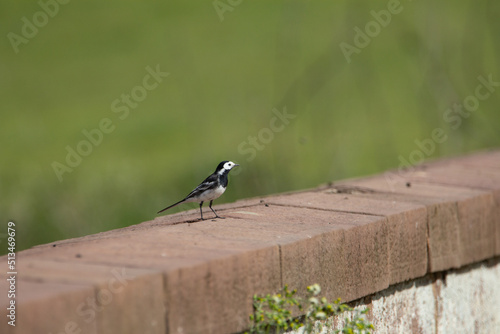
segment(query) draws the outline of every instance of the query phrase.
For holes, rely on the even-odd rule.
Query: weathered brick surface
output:
[[[37,296],[46,285],[64,291],[69,287],[73,286],[93,292],[80,300],[77,306],[70,307],[60,317],[59,322],[54,321],[46,327],[48,332],[58,333],[64,332],[66,327],[71,328],[74,321],[84,333],[86,328],[91,328],[98,333],[104,333],[119,329],[121,333],[165,333],[165,311],[162,294],[149,294],[144,292],[152,289],[163,291],[163,278],[161,273],[122,267],[111,267],[82,264],[71,262],[57,262],[40,259],[23,258],[17,266],[20,295]],[[65,304],[66,294],[61,293],[55,302]],[[38,311],[52,312],[51,308],[42,308]],[[19,321],[22,329],[25,321]],[[142,307],[150,304],[151,309]],[[20,312],[24,313],[23,305]],[[45,318],[42,313],[40,317]]]
[[[277,291],[279,287],[279,252],[277,247],[273,247],[244,253],[240,255],[212,261],[193,267],[181,268],[166,273],[166,293],[169,333],[228,333],[248,329],[248,317],[252,310],[252,297],[254,293],[263,293],[267,291]]]
[[[488,234],[495,241],[484,240],[487,249],[480,249],[479,252],[485,258],[489,257],[492,250],[495,255],[500,255],[500,155],[497,150],[496,152],[486,152],[458,158],[457,160],[450,159],[429,164],[401,173],[396,174],[408,180],[417,181],[434,184],[438,184],[471,188],[472,189],[483,190],[490,194],[494,203],[493,207],[488,209],[490,211],[485,219],[491,219],[489,223],[481,223],[479,234],[484,235]],[[484,198],[485,203],[484,206],[490,206],[491,199]],[[477,250],[477,244],[475,248],[470,251]]]
[[[426,210],[423,205],[416,203],[411,203],[394,199],[386,200],[376,197],[371,198],[337,193],[331,189],[315,192],[310,192],[287,195],[275,196],[265,201],[285,206],[307,207],[338,212],[347,212],[384,217],[381,224],[370,224],[363,228],[345,231],[347,237],[354,232],[354,239],[346,241],[349,248],[352,243],[367,242],[366,239],[374,240],[376,235],[382,238],[378,242],[386,243],[386,248],[381,252],[382,248],[377,246],[378,253],[371,254],[371,261],[366,261],[368,266],[374,263],[378,268],[370,268],[378,274],[376,278],[370,277],[365,278],[373,281],[373,287],[378,289],[385,284],[393,284],[408,279],[424,275],[427,269],[426,222]],[[377,262],[372,260],[377,258],[381,256],[388,261],[388,267],[387,278]],[[371,239],[362,234],[369,233],[375,234]],[[374,226],[378,226],[378,230],[374,230]],[[356,240],[361,237],[366,240]],[[365,277],[360,277],[363,282]]]
[[[97,333],[97,325],[95,321],[88,322],[82,317],[75,312],[88,298],[93,298],[95,294],[93,286],[82,284],[76,284],[26,281],[18,277],[16,291],[16,326],[13,327],[7,324],[6,305],[2,303],[0,314],[2,321],[0,321],[0,332],[9,334],[30,333],[76,333],[79,329],[83,333],[88,333],[92,334]],[[2,302],[7,301],[7,295],[4,289],[4,283],[5,279],[3,275],[0,284],[2,294],[1,297]]]
[[[432,272],[455,268],[491,257],[495,252],[495,225],[500,222],[495,222],[495,205],[492,193],[484,191],[455,186],[425,183],[421,180],[407,179],[388,179],[382,175],[345,182],[342,182],[332,188],[345,192],[354,192],[353,196],[382,198],[423,204],[427,207],[428,240],[430,268]]]
[[[500,254],[500,150],[433,162],[410,170],[354,180],[348,180],[302,192],[241,201],[216,207],[226,219],[199,221],[198,209],[165,216],[126,228],[40,246],[18,253],[18,307],[16,333],[58,333],[81,329],[83,333],[229,333],[244,330],[248,325],[248,316],[252,310],[252,294],[277,292],[285,283],[303,292],[308,285],[319,283],[328,298],[349,301],[380,291],[393,284],[423,276],[427,273],[455,268]],[[0,292],[1,317],[6,318],[6,293]],[[12,333],[14,329],[1,321],[0,333]],[[115,269],[127,277],[120,286]],[[3,276],[0,289],[6,291],[6,280]],[[0,262],[5,262],[7,257],[0,257]],[[89,307],[95,299],[97,305]]]
[[[330,212],[321,210],[313,210],[281,207],[282,210],[287,210],[290,217],[286,223],[288,228],[292,224],[302,231],[303,238],[296,240],[284,240],[280,241],[282,273],[282,283],[298,290],[300,295],[305,296],[306,287],[312,284],[317,283],[321,285],[326,296],[331,299],[341,298],[345,300],[354,300],[367,291],[377,291],[389,285],[388,277],[389,273],[387,258],[387,243],[384,232],[385,225],[385,219],[381,217]],[[317,226],[311,226],[307,221],[309,213],[314,215]],[[360,228],[363,232],[358,231],[357,227],[364,227],[371,224],[373,229],[366,229]],[[366,262],[366,252],[370,252],[371,261]]]

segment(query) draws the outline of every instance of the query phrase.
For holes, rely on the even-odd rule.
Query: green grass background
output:
[[[479,75],[500,81],[499,1],[401,1],[402,11],[348,63],[339,46],[342,42],[353,44],[354,29],[374,20],[369,11],[387,9],[388,1],[243,1],[224,13],[222,22],[211,1],[72,1],[59,7],[59,12],[26,44],[21,44],[16,54],[7,36],[11,32],[21,35],[23,16],[31,20],[41,8],[38,2],[6,0],[0,4],[0,83],[1,121],[0,218],[6,231],[0,231],[0,237],[5,241],[8,220],[16,222],[18,250],[64,238],[81,236],[139,223],[154,218],[158,210],[183,197],[223,160],[233,160],[242,166],[230,176],[230,188],[217,203],[315,186],[329,181],[375,173],[398,166],[400,156],[407,158],[417,147],[414,141],[430,138],[433,128],[444,128],[448,137],[428,158],[457,155],[481,149],[499,147],[500,137],[499,88],[454,130],[442,117],[446,110],[475,92]],[[115,127],[81,164],[59,182],[51,166],[54,161],[65,163],[67,145],[74,147],[85,138],[81,131],[95,129],[103,118],[111,119]],[[149,65],[171,74],[121,121],[111,109],[111,102],[141,83]],[[296,117],[250,161],[237,147],[270,125],[274,109],[285,109]],[[193,204],[173,209],[169,213],[197,207]],[[1,242],[0,254],[8,252],[6,242]]]

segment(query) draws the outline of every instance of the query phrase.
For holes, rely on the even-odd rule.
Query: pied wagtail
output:
[[[157,213],[160,213],[182,203],[199,202],[200,204],[200,209],[201,219],[203,220],[202,204],[206,201],[210,201],[209,206],[217,218],[220,218],[212,207],[212,202],[224,193],[228,184],[228,174],[233,167],[240,166],[230,161],[222,161],[217,167],[214,173],[209,176],[189,194],[184,199],[161,210]]]

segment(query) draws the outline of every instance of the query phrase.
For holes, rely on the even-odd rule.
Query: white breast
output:
[[[213,200],[219,197],[225,192],[225,188],[221,186],[219,186],[219,187],[210,192],[207,192],[199,197],[198,196],[198,201],[208,201]]]

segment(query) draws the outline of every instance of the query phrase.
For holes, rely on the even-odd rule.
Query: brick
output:
[[[481,261],[489,258],[495,256],[496,238],[500,221],[495,221],[495,207],[494,200],[491,194],[486,194],[462,203],[458,204],[458,214],[460,225],[461,253],[462,264],[469,264]]]
[[[389,263],[389,284],[393,284],[398,282],[425,275],[428,263],[426,233],[426,210],[424,205],[395,200],[387,200],[354,196],[349,194],[338,194],[329,189],[318,191],[279,196],[275,196],[266,200],[266,202],[289,206],[299,206],[339,212],[348,212],[386,217],[385,225],[378,228],[385,230],[387,235],[387,255]],[[359,228],[355,233],[361,233]]]
[[[446,270],[452,268],[459,268],[463,262],[461,255],[461,247],[459,222],[457,210],[457,205],[453,202],[445,202],[445,203],[428,204],[428,222],[429,264],[429,272],[436,272]]]
[[[164,270],[172,269],[188,265],[195,265],[214,259],[231,255],[248,250],[248,247],[233,240],[220,238],[217,245],[214,238],[201,232],[188,237],[191,223],[151,228],[140,232],[136,231],[121,234],[115,238],[98,239],[90,241],[82,241],[37,249],[35,253],[29,252],[25,256],[48,256],[52,259],[59,261],[77,261],[81,263],[89,263],[118,266],[145,268]],[[221,228],[215,226],[216,222],[206,221],[204,223],[217,229]]]
[[[159,223],[164,226],[165,225],[173,225],[181,223],[190,222],[200,222],[200,215],[199,206],[197,208],[180,212],[176,214],[172,214],[167,211],[161,214],[164,215],[155,218],[153,222],[147,222],[147,224],[151,224],[156,225]],[[245,199],[239,200],[233,203],[225,203],[221,204],[213,205],[214,210],[218,212],[219,216],[225,217],[225,211],[229,209],[239,208],[243,208],[258,205],[261,199],[255,198],[251,198],[249,199]],[[204,218],[208,220],[213,218],[215,216],[212,212],[208,207],[206,202],[203,207]],[[191,206],[198,206],[195,204],[191,204]]]
[[[297,295],[303,298],[307,297],[306,288],[311,285],[316,283],[320,285],[322,289],[322,294],[330,300],[334,300],[340,298],[344,301],[351,300],[352,296],[348,295],[347,288],[349,276],[347,270],[347,259],[345,247],[346,243],[343,229],[339,228],[321,234],[315,235],[305,239],[291,243],[286,243],[280,246],[282,263],[283,284],[287,284],[290,289],[297,289]],[[381,278],[377,278],[377,283]],[[371,285],[372,281],[367,283]]]
[[[428,183],[419,180],[399,179],[394,178],[390,180],[381,176],[360,179],[347,181],[335,186],[341,191],[357,192],[357,196],[364,196],[419,203],[427,206],[428,224],[429,233],[428,234],[430,271],[435,272],[455,268],[491,257],[495,252],[495,231],[493,222],[494,208],[493,198],[490,192],[462,187]]]
[[[261,293],[279,290],[279,251],[277,246],[270,248],[246,252],[239,256],[231,256],[227,258],[214,260],[192,267],[181,268],[166,272],[166,297],[168,317],[168,333],[231,333],[241,331],[249,327],[249,316],[252,311],[252,297],[254,293]]]
[[[352,285],[361,286],[367,291],[375,291],[388,286],[387,244],[382,232],[386,220],[382,217],[331,212],[317,209],[313,216],[303,217],[308,226],[314,222],[325,221],[322,226],[311,230],[309,226],[302,227],[304,238],[297,240],[288,241],[284,240],[280,242],[282,265],[283,284],[288,284],[291,289],[296,288],[300,296],[304,297],[307,286],[317,283],[322,287],[323,294],[330,299],[341,298],[346,301],[355,299],[362,291],[361,287],[353,291],[347,288]],[[300,210],[296,208],[287,208],[291,216],[300,218]],[[370,249],[370,256],[373,261],[367,264],[364,257],[366,254],[365,249]],[[357,233],[368,237],[363,240],[358,239],[353,235]],[[355,231],[359,226],[365,228],[366,233]],[[378,231],[381,235],[380,240],[376,241]],[[373,224],[373,230],[368,229],[369,224]],[[309,217],[309,221],[305,220]]]
[[[394,268],[391,256],[397,252],[391,252],[387,226],[383,221],[375,223],[354,227],[345,231],[346,261],[346,270],[349,276],[347,280],[347,295],[346,300],[350,301],[373,293],[373,290],[382,290],[388,287],[391,282],[391,272]]]
[[[305,239],[295,242],[281,245],[283,282],[289,284],[290,288],[297,288],[302,297],[307,286],[317,283],[322,287],[322,295],[331,300],[340,298],[344,301],[351,301],[360,297],[386,288],[389,284],[389,269],[387,253],[388,248],[385,230],[386,222],[385,218],[381,217],[330,212],[323,212],[329,215],[334,223],[330,231],[325,230],[322,234],[312,235]]]
[[[390,281],[390,285],[423,276],[427,272],[428,266],[428,252],[426,238],[427,233],[426,214],[426,210],[418,209],[387,217],[387,227],[386,227],[389,249]]]
[[[484,199],[487,203],[482,206],[485,207],[493,205],[485,218],[489,220],[480,224],[479,229],[494,239],[493,254],[500,255],[500,169],[496,168],[482,167],[479,165],[473,166],[468,164],[472,163],[469,159],[464,165],[450,163],[445,165],[439,163],[426,165],[420,169],[402,174],[408,180],[423,182],[433,184],[437,184],[461,187],[485,191],[490,193],[493,199]],[[496,166],[497,160],[479,159],[475,163],[479,164],[483,162],[489,166]],[[487,257],[492,256],[487,252],[491,252],[491,243],[487,241],[486,250],[479,252]]]
[[[428,165],[411,172],[406,172],[403,176],[409,179],[423,181],[430,183],[464,187],[469,188],[477,189],[500,190],[500,170],[492,168],[480,168],[476,166],[465,166],[454,164],[444,166],[438,165]]]
[[[264,199],[266,203],[275,204],[291,207],[295,207],[310,208],[340,212],[344,212],[385,216],[423,208],[421,205],[415,205],[407,202],[389,201],[365,198],[356,198],[345,194],[339,194],[326,189],[325,191],[296,193],[287,195],[279,195]]]
[[[95,293],[90,302],[82,301],[87,303],[81,310],[80,314],[86,322],[96,322],[97,332],[106,333],[118,330],[122,333],[165,333],[165,308],[163,304],[163,275],[159,272],[123,267],[102,266],[76,263],[72,262],[58,262],[42,260],[31,260],[27,258],[20,262],[18,269],[24,280],[53,283],[66,283],[88,285],[93,287]],[[97,302],[96,310],[91,306],[93,301]],[[149,305],[151,309],[145,308],[141,305]]]
[[[13,333],[51,333],[56,334],[69,332],[74,333],[78,332],[85,333],[94,334],[98,333],[95,321],[88,321],[77,312],[79,308],[87,298],[92,298],[94,295],[94,289],[88,285],[60,283],[38,282],[24,281],[19,274],[17,278],[16,297],[16,326],[12,327],[7,324],[6,309],[6,305],[2,303],[0,315],[3,319],[0,322],[0,332],[8,334]],[[2,276],[0,286],[3,293],[3,287],[5,276]],[[6,301],[2,293],[2,302]]]
[[[202,223],[207,221],[200,221],[199,209],[193,209],[173,214],[169,214],[157,217],[154,220],[142,222],[131,226],[76,238],[68,239],[35,246],[33,248],[23,251],[29,253],[36,252],[41,249],[51,248],[55,245],[59,246],[81,242],[88,242],[100,240],[114,239],[121,236],[127,236],[131,237],[143,231],[147,231],[157,226],[164,227],[169,225],[173,225],[189,223]],[[239,200],[234,203],[230,203],[218,205],[214,205],[213,208],[222,212],[228,209],[241,208],[258,205],[260,203],[260,199],[242,199],[244,200]],[[206,216],[204,217],[209,219],[213,216]],[[212,212],[208,209],[210,213]]]

